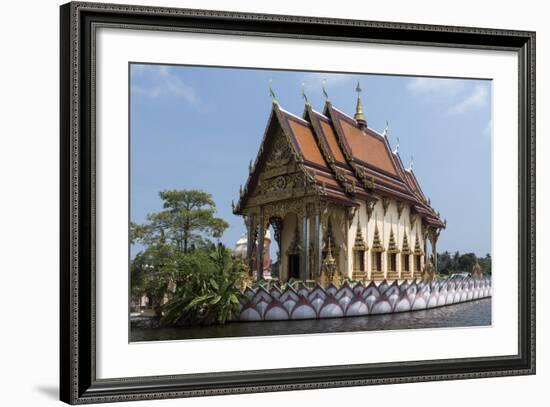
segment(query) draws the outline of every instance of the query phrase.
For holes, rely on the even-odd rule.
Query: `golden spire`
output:
[[[270,80],[269,83],[269,93],[272,99],[272,104],[277,105],[278,105],[278,101],[272,87],[272,80]]]
[[[375,224],[375,228],[372,247],[373,251],[380,251],[380,252],[384,251],[383,245],[381,240],[377,224]]]
[[[306,106],[310,106],[310,104],[307,96],[305,92],[305,84],[306,83],[302,82],[301,90],[302,98],[304,99],[305,103]]]
[[[359,81],[358,81],[356,86],[357,98],[356,112],[355,113],[354,118],[357,122],[359,126],[359,127],[363,128],[367,127],[367,123],[365,118],[364,116],[362,103],[361,99],[360,94],[362,90]]]
[[[328,243],[328,251],[326,256],[325,261],[327,264],[332,264],[336,261],[335,260],[332,254],[331,245],[331,239],[329,236]]]
[[[323,79],[322,84],[322,91],[325,97],[327,103],[328,101],[329,103],[329,96],[326,90],[326,79]]]

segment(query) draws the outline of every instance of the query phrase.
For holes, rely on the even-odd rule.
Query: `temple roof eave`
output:
[[[316,112],[307,102],[304,112],[304,117],[299,117],[281,108],[278,103],[274,103],[270,115],[258,153],[234,211],[238,215],[242,215],[250,194],[259,177],[259,166],[266,152],[266,142],[275,125],[279,126],[290,145],[291,150],[298,166],[303,170],[320,199],[325,199],[347,206],[357,206],[359,202],[377,195],[387,196],[407,204],[430,226],[444,228],[445,224],[440,218],[438,213],[432,208],[422,191],[414,173],[405,168],[398,153],[392,151],[385,136],[366,126],[361,127],[354,119],[334,107],[327,100],[323,113]],[[347,124],[355,127],[364,134],[375,138],[382,152],[386,153],[386,166],[391,172],[364,162],[356,157],[350,147],[343,132],[335,120],[343,119]],[[315,145],[307,148],[318,150],[316,162],[310,161],[303,149],[304,137],[294,132],[299,128],[302,134],[310,134]]]

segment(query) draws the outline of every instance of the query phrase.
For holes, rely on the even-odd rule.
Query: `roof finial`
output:
[[[414,158],[411,154],[411,158],[408,170],[411,171],[413,170],[414,162]]]
[[[329,96],[326,90],[325,84],[326,86],[326,79],[323,79],[322,84],[322,91],[324,95],[327,102],[331,101],[329,100]]]
[[[361,100],[360,94],[362,90],[359,81],[358,81],[356,86],[357,98],[356,112],[354,116],[354,118],[357,122],[360,128],[362,128],[362,129],[367,127],[367,123],[363,113],[363,108]]]
[[[305,101],[306,106],[307,105],[310,105],[309,101],[305,92],[305,84],[306,83],[302,82],[301,91],[302,97]]]
[[[276,105],[278,105],[278,101],[272,87],[272,81],[270,78],[269,85],[269,93],[272,99],[272,103]]]
[[[399,150],[400,141],[398,136],[397,138],[397,143],[393,152],[395,154],[397,154]]]
[[[383,136],[385,136],[386,137],[388,133],[389,125],[389,123],[387,119],[386,121],[386,126],[383,132]]]

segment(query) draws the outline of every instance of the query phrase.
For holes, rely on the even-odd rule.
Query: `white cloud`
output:
[[[186,102],[192,106],[198,108],[200,107],[200,100],[193,87],[186,83],[167,66],[147,65],[138,65],[131,68],[133,73],[139,77],[138,84],[132,85],[132,90],[135,94],[150,98],[157,98],[165,96],[170,96],[181,97]]]
[[[470,95],[453,106],[449,108],[448,113],[453,114],[461,114],[467,111],[483,107],[488,104],[488,97],[489,93],[486,87],[481,85],[477,85],[470,94]]]
[[[464,81],[455,79],[439,78],[428,78],[418,77],[409,81],[406,88],[413,93],[429,96],[454,96],[461,92],[464,88]]]

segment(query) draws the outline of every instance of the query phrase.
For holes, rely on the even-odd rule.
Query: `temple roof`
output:
[[[444,223],[426,198],[412,169],[405,169],[398,153],[392,152],[386,136],[379,133],[334,107],[327,100],[323,113],[316,112],[307,102],[301,118],[281,108],[278,103],[274,103],[267,129],[254,168],[248,179],[237,207],[236,213],[247,198],[247,194],[257,182],[259,165],[264,157],[267,142],[274,129],[281,128],[288,141],[294,156],[322,195],[328,199],[349,206],[357,206],[360,201],[375,196],[388,196],[406,203],[429,224],[438,227],[445,227]]]

